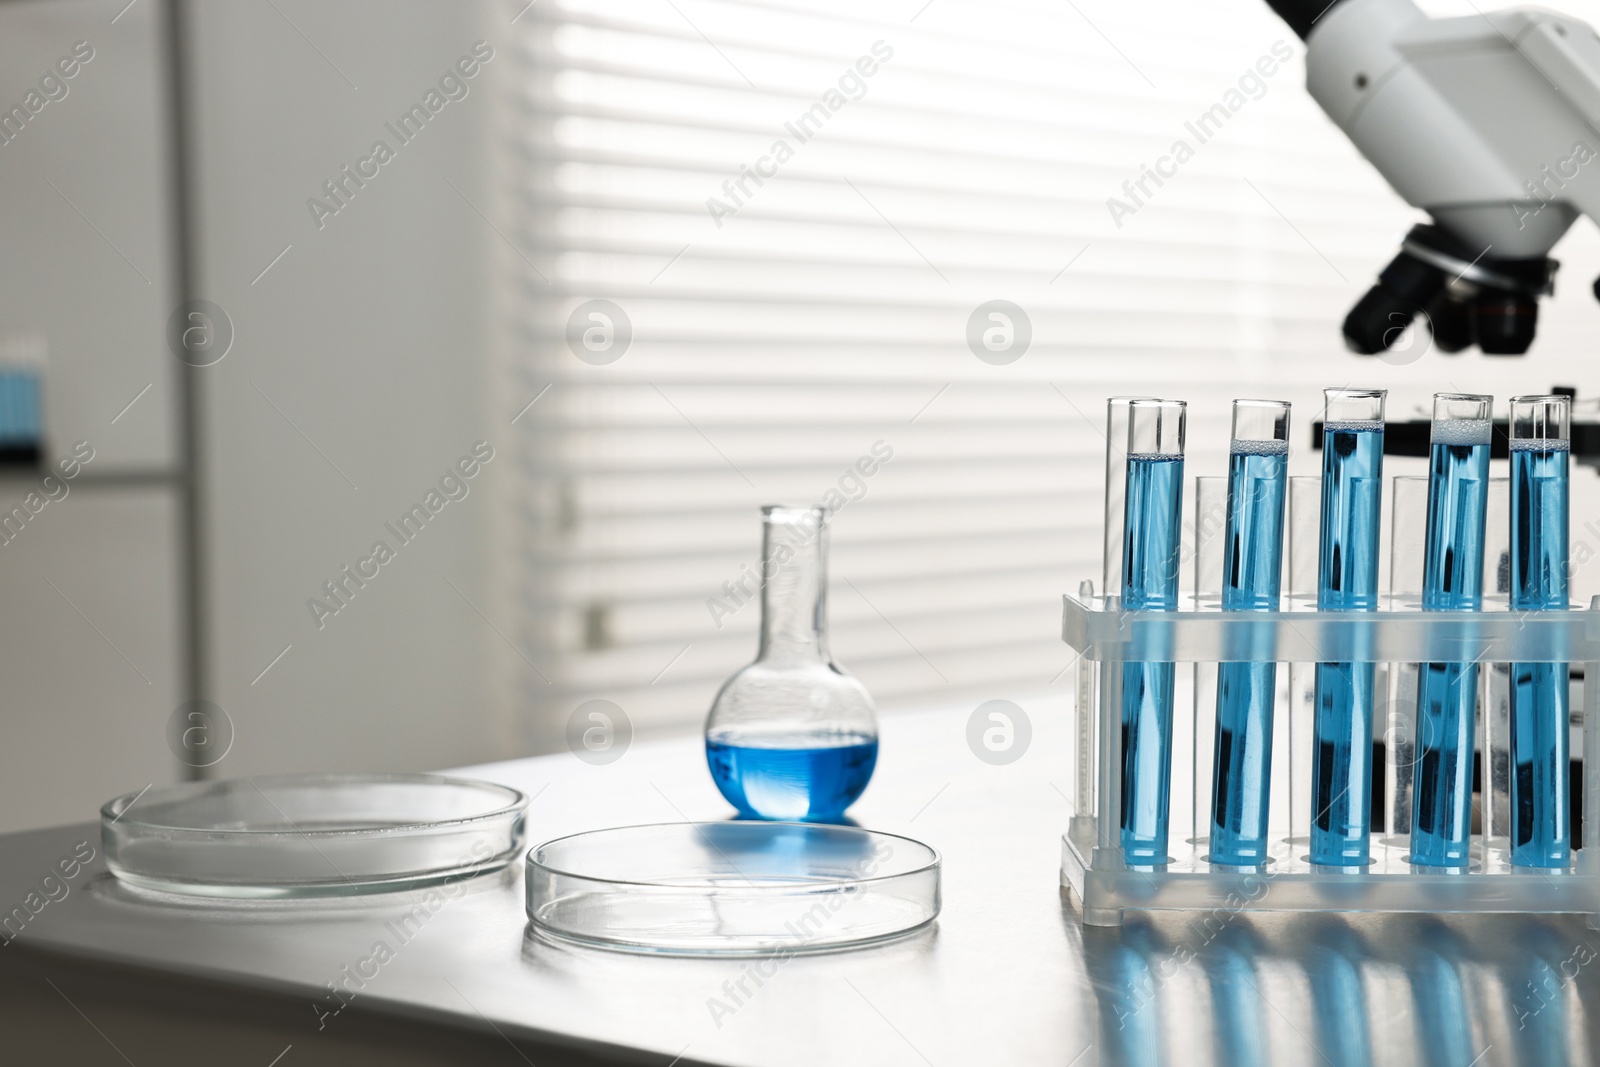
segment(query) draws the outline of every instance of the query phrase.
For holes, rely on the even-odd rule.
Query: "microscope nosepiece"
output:
[[[1485,291],[1474,298],[1469,309],[1474,338],[1485,355],[1524,355],[1531,345],[1536,331],[1538,308],[1535,298],[1524,294],[1494,291]]]

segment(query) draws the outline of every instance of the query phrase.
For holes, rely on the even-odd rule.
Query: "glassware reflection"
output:
[[[1459,961],[1464,946],[1454,930],[1433,919],[1424,919],[1415,937],[1415,943],[1406,954],[1405,967],[1410,983],[1416,1022],[1416,1038],[1424,1062],[1440,1066],[1472,1062],[1478,1050],[1472,1048],[1473,1039],[1465,1005],[1466,997]]]
[[[1163,1062],[1159,1003],[1160,989],[1153,963],[1158,965],[1170,957],[1167,947],[1148,924],[1132,923],[1120,929],[1083,927],[1084,951],[1100,1007],[1100,1049],[1115,1050],[1115,1061],[1139,1067],[1150,1067]]]
[[[1264,1005],[1255,963],[1265,957],[1265,946],[1249,924],[1230,923],[1217,930],[1215,936],[1198,955],[1210,986],[1213,1023],[1213,1041],[1216,1062],[1251,1067],[1267,1063],[1267,1044],[1262,1015]]]
[[[1334,1067],[1352,1067],[1372,1062],[1369,1021],[1365,1010],[1362,965],[1371,952],[1361,935],[1340,919],[1326,918],[1313,924],[1308,945],[1307,968],[1316,1023],[1316,1041],[1322,1053]]]
[[[1098,1002],[1100,1061],[1108,1064],[1207,1063],[1232,1066],[1302,1061],[1343,1067],[1370,1063],[1464,1065],[1591,1062],[1600,1057],[1600,1034],[1590,1012],[1600,1008],[1600,933],[1586,929],[1580,916],[1541,920],[1517,916],[1344,916],[1335,914],[1256,916],[1219,909],[1213,912],[1140,915],[1119,928],[1084,928],[1085,969]]]
[[[1525,923],[1507,948],[1508,992],[1512,1040],[1522,1047],[1524,1061],[1542,1063],[1570,1063],[1576,1059],[1570,1054],[1568,1038],[1567,989],[1586,966],[1594,961],[1596,952],[1585,939],[1564,939],[1548,926],[1530,921]]]

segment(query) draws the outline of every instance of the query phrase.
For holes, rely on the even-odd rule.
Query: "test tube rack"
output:
[[[1084,582],[1077,596],[1064,596],[1063,640],[1077,653],[1074,812],[1063,840],[1061,881],[1079,901],[1084,925],[1115,926],[1132,910],[1581,913],[1600,930],[1600,596],[1588,610],[1512,611],[1504,597],[1485,595],[1483,611],[1422,611],[1415,597],[1389,595],[1375,612],[1316,611],[1314,599],[1285,597],[1284,611],[1222,612],[1211,597],[1188,595],[1175,611],[1126,611]],[[1509,863],[1504,669],[1511,661],[1582,664],[1582,844],[1567,870],[1515,868]],[[1318,868],[1309,861],[1312,731],[1311,679],[1316,662],[1378,663],[1378,703],[1384,720],[1373,727],[1387,753],[1372,775],[1385,791],[1385,823],[1371,834],[1371,865],[1359,870]],[[1474,833],[1471,869],[1458,873],[1414,866],[1408,860],[1417,663],[1477,661],[1480,665],[1479,739],[1483,762],[1481,833]],[[1277,662],[1289,666],[1275,714],[1272,858],[1261,868],[1214,867],[1206,858],[1216,663],[1236,661]],[[1129,867],[1120,848],[1122,664],[1141,661],[1177,663],[1181,694],[1175,701],[1170,856],[1165,866]],[[1185,675],[1193,691],[1183,700]]]

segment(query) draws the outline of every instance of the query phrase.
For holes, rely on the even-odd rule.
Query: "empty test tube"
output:
[[[1290,404],[1276,401],[1238,400],[1234,402],[1223,568],[1222,609],[1229,611],[1274,611],[1279,605],[1286,492]],[[1267,860],[1272,732],[1276,685],[1275,662],[1227,661],[1219,664],[1210,839],[1210,862],[1233,866],[1259,866]]]
[[[1441,393],[1434,397],[1424,558],[1423,610],[1446,611],[1480,610],[1481,606],[1491,433],[1491,396]],[[1426,663],[1419,668],[1416,776],[1412,817],[1411,862],[1416,865],[1466,869],[1470,859],[1471,807],[1478,669],[1474,663]]]
[[[1570,400],[1564,396],[1513,397],[1510,412],[1511,608],[1520,612],[1568,608],[1568,583]],[[1570,864],[1569,805],[1568,669],[1566,663],[1515,663],[1511,665],[1509,814],[1512,864],[1538,868],[1565,868]]]
[[[1176,610],[1180,556],[1180,522],[1186,406],[1182,401],[1135,401],[1129,407],[1121,601],[1127,610]],[[1173,711],[1174,664],[1131,662],[1123,666],[1122,713],[1123,746],[1121,840],[1126,862],[1133,865],[1161,865],[1167,862]]]
[[[1326,611],[1371,611],[1377,608],[1385,390],[1329,389],[1325,391],[1321,518],[1318,577],[1318,609]],[[1314,725],[1315,745],[1312,776],[1311,860],[1314,864],[1343,867],[1368,863],[1375,663],[1318,663],[1315,669]]]

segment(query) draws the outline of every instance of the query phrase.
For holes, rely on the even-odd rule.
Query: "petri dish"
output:
[[[196,782],[126,794],[107,803],[101,811],[103,845],[109,869],[122,881],[148,889],[213,897],[272,898],[352,895],[438,884],[505,867],[523,847],[526,798],[519,790],[486,782],[427,774],[314,773]]]
[[[845,826],[812,823],[737,821],[624,826],[558,838],[531,848],[526,859],[526,909],[534,930],[561,940],[626,951],[690,955],[764,956],[840,950],[894,939],[931,923],[940,910],[940,856],[933,847],[903,836]]]

